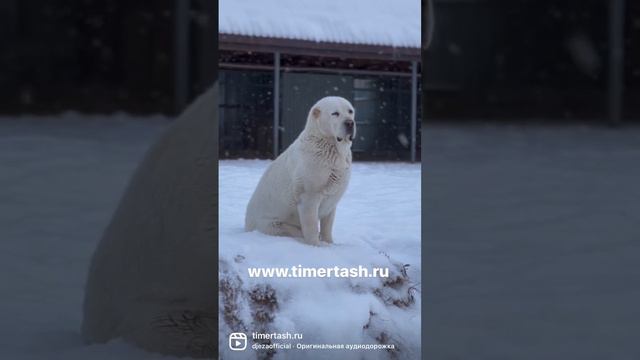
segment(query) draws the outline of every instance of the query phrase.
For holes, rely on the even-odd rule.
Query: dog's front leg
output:
[[[328,215],[320,219],[320,237],[321,241],[324,241],[328,243],[333,243],[332,236],[332,229],[334,221],[336,209],[333,209]]]
[[[314,245],[319,245],[318,212],[320,202],[320,198],[316,195],[305,193],[301,194],[297,207],[303,235],[305,242]]]

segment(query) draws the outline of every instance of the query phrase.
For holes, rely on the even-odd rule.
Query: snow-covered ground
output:
[[[0,295],[0,359],[7,359],[166,359],[158,355],[150,354],[118,341],[104,345],[83,346],[80,337],[81,309],[84,288],[90,257],[134,169],[154,136],[168,123],[168,119],[161,117],[134,118],[125,115],[89,116],[73,113],[67,113],[60,116],[7,118],[0,116]]]
[[[221,294],[220,319],[227,319],[220,327],[220,346],[224,358],[234,359],[243,357],[228,349],[228,335],[232,332],[280,332],[303,333],[305,344],[377,344],[383,342],[392,343],[400,348],[399,359],[415,359],[419,357],[420,329],[420,301],[421,295],[420,274],[420,165],[392,163],[354,163],[349,188],[338,206],[334,229],[334,244],[328,247],[312,247],[291,238],[267,236],[256,232],[244,232],[244,212],[252,193],[269,162],[256,160],[236,160],[219,162],[219,214]],[[392,275],[403,279],[397,290],[380,278],[249,278],[247,267],[290,267],[298,265],[305,267],[389,267]],[[316,350],[304,356],[309,359],[388,359],[389,355],[385,350],[340,352],[333,350],[322,353]],[[265,309],[274,319],[265,322],[255,318],[255,301],[250,294],[257,289],[262,292],[266,288],[271,289],[275,306]],[[300,359],[301,354],[292,350],[276,352],[276,359]],[[399,306],[391,304],[392,300],[406,301],[412,294],[413,300],[408,304]],[[375,340],[383,332],[389,336],[388,340]],[[402,276],[402,269],[406,264],[406,278]],[[223,291],[234,286],[234,291]]]
[[[423,219],[424,239],[423,255],[425,275],[423,279],[424,356],[433,359],[640,359],[640,347],[637,340],[640,329],[640,132],[638,127],[611,128],[575,125],[535,126],[494,125],[432,126],[425,128],[423,168],[425,174]]]

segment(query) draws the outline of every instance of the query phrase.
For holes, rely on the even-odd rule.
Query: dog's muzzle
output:
[[[349,135],[349,140],[353,141],[353,137],[355,134],[355,124],[353,120],[349,119],[347,119],[344,124],[345,126],[347,135]]]

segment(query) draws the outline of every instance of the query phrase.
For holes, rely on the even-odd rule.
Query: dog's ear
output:
[[[320,117],[321,111],[318,107],[314,107],[312,110],[312,116],[314,119],[318,119]]]

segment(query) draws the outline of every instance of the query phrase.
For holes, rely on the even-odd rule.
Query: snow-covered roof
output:
[[[421,7],[420,0],[219,0],[219,33],[225,34],[315,41],[323,42],[419,48],[421,43]]]

